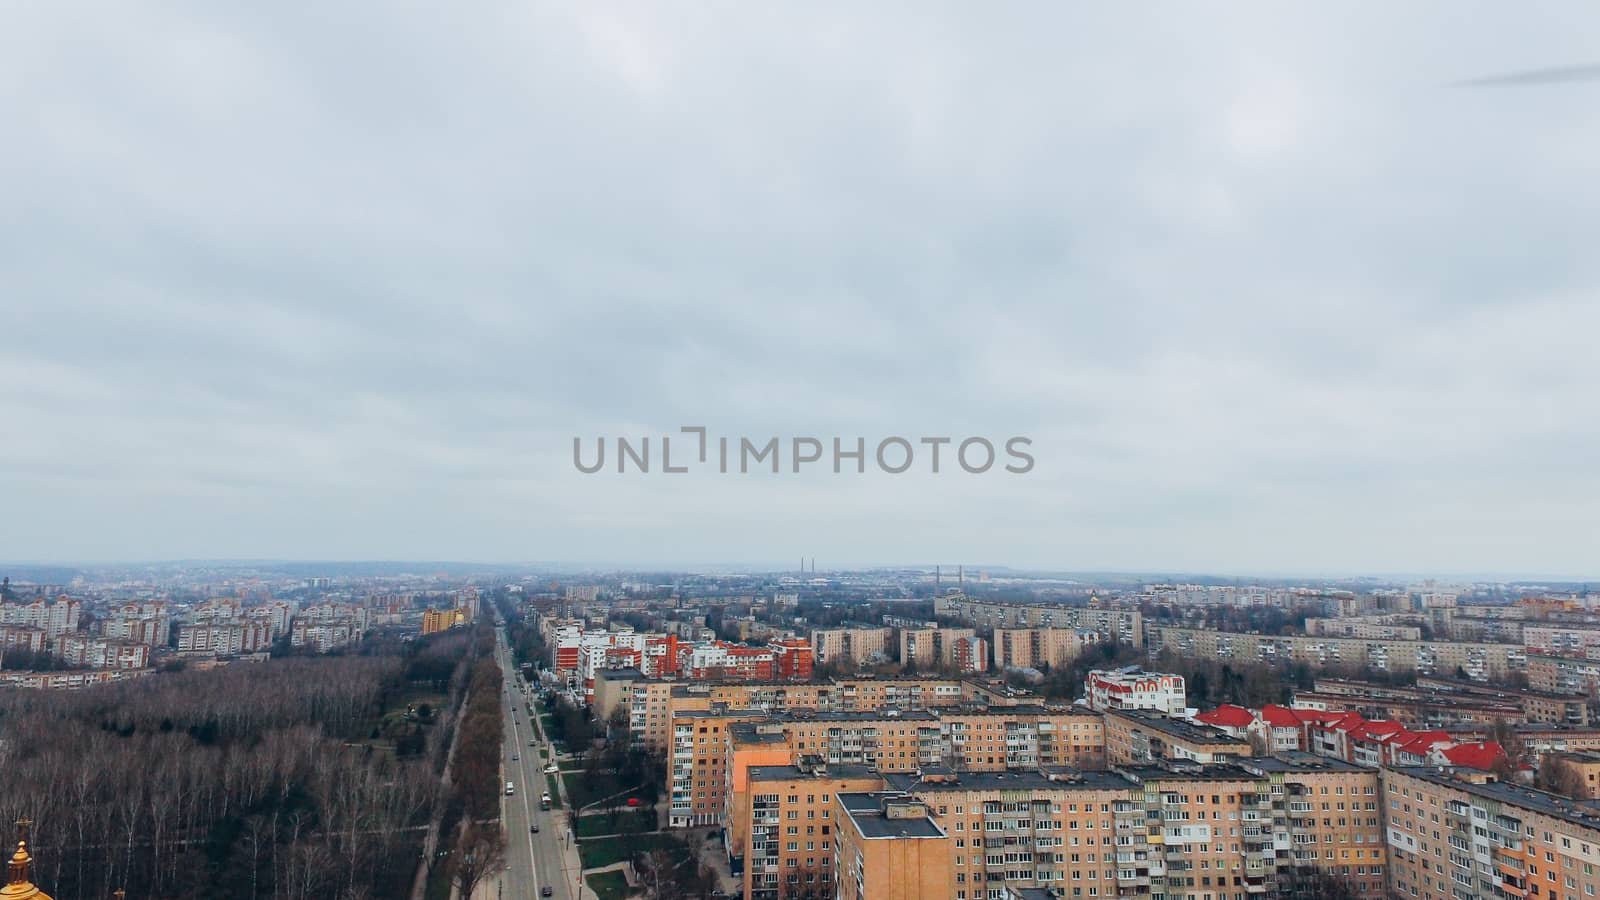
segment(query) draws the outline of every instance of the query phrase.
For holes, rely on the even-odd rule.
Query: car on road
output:
[[[540,830],[539,825],[536,823],[531,825],[531,833],[537,834]]]
[[[519,753],[518,755],[514,753],[512,756],[512,760],[515,761],[519,761],[520,759]]]
[[[547,885],[542,887],[540,892],[542,897],[549,897],[553,895],[553,890],[551,886]]]

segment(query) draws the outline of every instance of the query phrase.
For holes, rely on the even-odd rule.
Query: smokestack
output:
[[[964,589],[964,565],[958,565],[958,585]]]

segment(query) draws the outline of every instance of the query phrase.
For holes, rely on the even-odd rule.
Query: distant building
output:
[[[1116,671],[1094,670],[1086,676],[1084,697],[1090,709],[1103,712],[1117,710],[1150,710],[1169,716],[1182,715],[1186,709],[1186,689],[1183,677],[1175,674],[1151,673],[1136,671]]]

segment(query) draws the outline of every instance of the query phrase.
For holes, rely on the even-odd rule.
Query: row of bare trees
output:
[[[499,819],[500,761],[504,738],[504,725],[500,703],[502,672],[490,653],[484,652],[473,664],[455,749],[450,764],[450,785],[445,818],[445,834],[455,834],[459,825],[460,836],[451,862],[453,879],[462,896],[470,897],[476,884],[503,867],[506,839]]]
[[[134,900],[234,897],[252,900],[356,899],[404,896],[418,858],[421,839],[439,804],[438,775],[455,718],[453,702],[430,716],[422,752],[400,757],[380,739],[376,723],[408,690],[408,674],[441,657],[454,663],[444,685],[457,698],[465,691],[469,642],[463,637],[418,644],[398,655],[284,659],[205,671],[177,672],[78,692],[0,691],[0,765],[12,781],[0,795],[0,822],[31,817],[36,881],[59,900],[102,898],[123,887]]]

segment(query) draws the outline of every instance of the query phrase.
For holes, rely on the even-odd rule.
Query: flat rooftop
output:
[[[1456,767],[1398,767],[1393,771],[1441,786],[1459,790],[1477,797],[1557,817],[1592,830],[1600,830],[1600,805],[1590,801],[1577,801],[1543,791],[1502,782],[1492,782],[1480,784],[1457,780],[1447,774],[1456,771]]]
[[[946,834],[933,820],[925,815],[921,817],[893,818],[884,815],[883,807],[886,801],[914,801],[901,792],[848,792],[835,795],[840,808],[850,819],[863,836],[868,839],[943,838]]]
[[[916,793],[1011,790],[1071,791],[1076,790],[1129,790],[1136,786],[1130,780],[1114,772],[1098,771],[1085,771],[1072,778],[1055,780],[1035,771],[1009,771],[1005,772],[956,772],[954,781],[923,781],[914,773],[892,773],[883,775],[886,784],[897,790]]]
[[[1338,759],[1319,756],[1310,752],[1294,751],[1279,753],[1269,757],[1254,757],[1239,760],[1237,764],[1244,769],[1256,769],[1266,773],[1276,772],[1289,773],[1316,773],[1320,772],[1363,773],[1376,774],[1375,769],[1360,766]]]
[[[1223,764],[1212,764],[1190,768],[1174,769],[1156,765],[1119,766],[1115,769],[1140,785],[1149,782],[1192,781],[1198,782],[1215,781],[1256,781],[1259,776],[1237,765]]]
[[[1108,710],[1104,713],[1108,718],[1113,716],[1133,722],[1142,727],[1168,735],[1194,744],[1246,744],[1245,738],[1235,738],[1218,729],[1167,717],[1158,713],[1140,710]]]
[[[749,767],[749,776],[752,781],[820,781],[834,779],[855,779],[881,777],[867,766],[828,764],[820,771],[791,765],[785,766],[776,765],[754,766]]]

